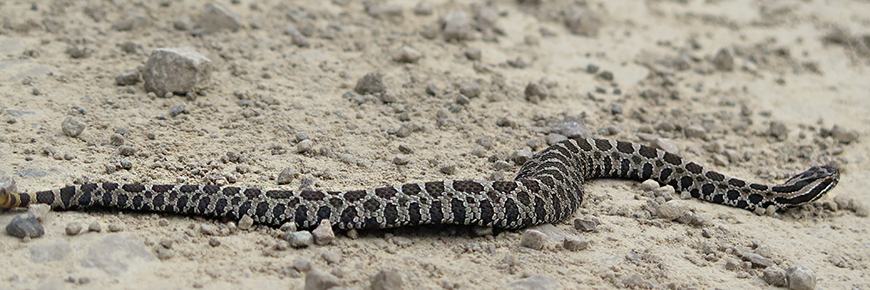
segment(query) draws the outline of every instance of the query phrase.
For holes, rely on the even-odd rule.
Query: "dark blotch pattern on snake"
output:
[[[514,181],[474,181],[462,180],[423,182],[362,190],[334,191],[308,191],[266,190],[208,185],[151,185],[104,183],[79,185],[32,193],[9,193],[0,195],[0,208],[22,207],[32,203],[50,204],[54,209],[78,209],[92,207],[102,207],[237,219],[246,214],[258,223],[279,226],[287,222],[295,222],[298,228],[313,228],[323,219],[329,219],[334,226],[343,229],[383,228],[427,224],[459,224],[514,229],[559,221],[571,216],[584,200],[583,183],[596,178],[651,179],[702,200],[750,210],[773,207],[779,210],[813,202],[837,184],[839,176],[838,170],[831,166],[815,166],[779,185],[769,186],[732,178],[687,161],[672,153],[635,143],[600,139],[573,139],[560,142],[534,155],[519,171]]]

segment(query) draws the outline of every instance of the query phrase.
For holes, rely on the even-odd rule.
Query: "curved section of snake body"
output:
[[[49,204],[55,209],[79,209],[93,207],[103,207],[228,218],[234,220],[247,215],[262,224],[279,226],[287,222],[295,222],[298,228],[312,228],[325,218],[340,229],[382,228],[426,224],[462,224],[513,229],[562,220],[572,215],[583,201],[583,182],[597,178],[651,179],[703,200],[750,210],[773,207],[777,209],[798,206],[815,201],[837,184],[839,171],[833,166],[815,166],[782,184],[773,186],[751,183],[715,172],[671,153],[641,144],[603,139],[570,139],[558,143],[536,154],[522,166],[514,181],[479,181],[461,180],[424,182],[360,190],[336,191],[311,191],[263,190],[255,188],[224,187],[211,185],[151,185],[104,183],[79,185],[32,193],[9,193],[0,195],[0,208],[23,207],[35,202]]]

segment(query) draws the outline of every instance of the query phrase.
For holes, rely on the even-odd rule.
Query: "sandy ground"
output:
[[[843,167],[840,183],[822,202],[844,195],[870,206],[870,167],[867,159],[870,118],[867,45],[856,37],[868,32],[870,3],[859,1],[624,1],[525,1],[430,1],[431,15],[414,14],[414,3],[394,1],[377,5],[401,5],[401,14],[351,1],[223,1],[218,4],[239,17],[241,29],[200,35],[176,29],[172,21],[186,14],[195,25],[208,2],[195,0],[137,1],[1,1],[0,39],[0,170],[16,179],[20,191],[47,190],[82,181],[97,182],[227,184],[273,188],[353,189],[427,180],[511,178],[518,168],[508,156],[535,143],[546,145],[551,126],[568,117],[581,116],[594,135],[649,144],[648,136],[669,138],[684,157],[733,176],[773,184],[812,165],[833,162]],[[298,259],[339,277],[343,287],[369,289],[371,277],[383,269],[396,269],[409,289],[491,289],[540,273],[558,281],[563,289],[599,288],[744,289],[776,288],[762,280],[762,270],[739,261],[744,250],[766,256],[782,269],[799,264],[814,270],[818,289],[870,289],[870,238],[867,219],[847,210],[823,210],[821,206],[769,216],[690,199],[689,206],[709,223],[700,227],[643,215],[649,199],[635,181],[597,180],[588,184],[586,201],[575,217],[554,226],[591,242],[585,250],[569,252],[552,240],[540,251],[519,248],[521,231],[479,237],[466,227],[424,227],[360,232],[355,240],[339,231],[336,244],[276,251],[278,229],[231,230],[226,222],[192,217],[129,212],[51,212],[44,223],[46,235],[26,242],[5,234],[0,237],[1,289],[302,289],[305,277],[292,267]],[[144,64],[154,48],[185,47],[209,57],[215,67],[204,93],[194,98],[149,96],[142,85],[118,86],[114,77]],[[474,29],[466,40],[446,42],[437,18],[460,10],[483,29]],[[571,7],[596,12],[600,26],[587,36],[572,33],[564,20]],[[371,72],[381,72],[390,96],[383,98],[351,94],[358,79]],[[835,125],[858,132],[860,138],[846,145],[821,132]],[[72,115],[88,125],[81,135],[71,138],[61,131],[61,121]],[[548,85],[550,96],[533,103],[524,96],[526,85],[538,82]],[[577,232],[572,219],[594,215],[602,222],[594,232]],[[68,236],[64,230],[69,224],[88,225],[97,221],[104,231]],[[309,47],[296,47],[284,29],[290,23],[308,35]],[[423,55],[416,63],[400,63],[393,59],[405,45]],[[715,56],[723,47],[733,55],[733,70],[717,70]],[[164,261],[155,257],[162,241],[172,241],[172,256]],[[458,93],[468,82],[477,82],[481,95],[467,98]],[[784,124],[789,134],[779,139],[770,135],[771,122]],[[590,63],[612,73],[612,81],[586,72]],[[279,186],[276,179],[285,167],[295,174],[290,184]],[[136,151],[131,157],[119,154],[118,138]],[[308,137],[312,151],[297,153],[297,143]],[[465,55],[469,48],[479,49],[482,57],[474,62]],[[695,125],[707,133],[687,137],[686,127]],[[218,237],[201,234],[202,225],[218,228]],[[2,226],[21,211],[0,213]],[[230,151],[243,157],[237,162],[225,162]],[[109,224],[121,225],[122,232],[108,233]],[[427,84],[440,88],[436,95],[426,93]],[[473,19],[482,8],[495,13]],[[497,161],[508,161],[509,168],[497,168]],[[132,169],[114,168],[130,161]],[[495,19],[493,28],[480,24]],[[170,111],[184,105],[183,114]]]

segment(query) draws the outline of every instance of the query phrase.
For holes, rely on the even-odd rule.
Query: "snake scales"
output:
[[[558,143],[536,154],[521,168],[514,181],[473,181],[463,180],[424,182],[361,190],[337,191],[314,191],[262,190],[255,188],[223,187],[212,185],[151,185],[104,183],[75,185],[53,190],[30,193],[7,193],[0,196],[0,208],[24,207],[32,203],[45,203],[56,209],[103,207],[228,218],[234,220],[246,215],[263,224],[278,226],[293,221],[300,228],[313,228],[323,219],[329,219],[333,225],[341,229],[362,228],[382,228],[424,224],[462,224],[513,229],[562,220],[572,215],[583,201],[583,182],[596,178],[622,178],[638,180],[652,179],[703,200],[751,210],[773,206],[777,209],[798,206],[817,200],[837,184],[840,172],[833,166],[815,166],[779,185],[771,186],[747,182],[720,174],[668,152],[640,144],[602,139],[570,139]]]

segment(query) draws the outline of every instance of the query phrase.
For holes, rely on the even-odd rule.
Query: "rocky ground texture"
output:
[[[230,221],[154,213],[104,210],[54,212],[44,205],[1,212],[2,289],[581,289],[585,288],[750,289],[870,289],[870,228],[868,222],[870,83],[866,81],[870,62],[870,3],[827,1],[420,1],[232,1],[161,0],[138,2],[60,1],[0,1],[0,190],[30,192],[89,182],[217,184],[243,187],[346,190],[442,179],[508,180],[533,153],[565,138],[598,137],[628,140],[658,147],[734,176],[764,183],[777,183],[813,165],[832,164],[842,168],[840,184],[819,202],[783,212],[742,210],[699,201],[654,182],[597,180],[587,184],[585,202],[571,219],[518,232],[450,225],[361,231],[335,231],[326,224],[308,232],[290,225],[274,228],[257,225],[250,218]]]

